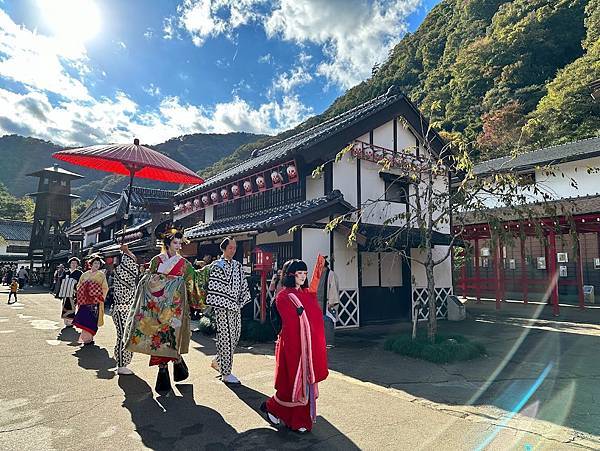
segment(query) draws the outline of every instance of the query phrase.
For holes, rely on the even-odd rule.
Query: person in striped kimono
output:
[[[63,319],[65,327],[72,327],[73,319],[75,315],[76,305],[76,287],[83,272],[79,267],[80,265],[80,260],[76,257],[71,257],[68,261],[69,269],[65,271],[61,280],[58,293],[58,297],[62,300],[62,305],[61,318]]]
[[[217,335],[217,355],[211,366],[220,372],[222,381],[227,384],[240,384],[239,379],[231,373],[233,364],[233,355],[241,334],[241,310],[251,299],[249,288],[241,263],[234,259],[237,248],[236,242],[233,238],[229,237],[221,241],[220,248],[223,253],[222,257],[212,264],[208,282],[208,290],[205,304],[214,308],[216,321]]]

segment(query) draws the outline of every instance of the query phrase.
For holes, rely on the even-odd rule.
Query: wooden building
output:
[[[24,266],[29,267],[29,246],[33,224],[32,222],[4,219],[0,219],[0,265],[11,264],[19,267]],[[42,262],[35,262],[38,267]]]
[[[474,169],[481,178],[497,171],[509,171],[519,174],[523,184],[521,188],[531,200],[531,210],[538,213],[530,220],[521,220],[514,211],[501,205],[490,204],[491,211],[502,222],[501,226],[509,239],[491,241],[495,232],[489,224],[483,224],[468,215],[463,239],[469,242],[472,250],[465,266],[457,273],[455,286],[458,293],[479,299],[483,297],[495,299],[499,308],[501,300],[514,299],[525,302],[545,300],[553,304],[555,315],[559,312],[559,303],[575,303],[583,307],[585,303],[584,286],[593,287],[596,295],[600,295],[600,175],[600,138],[591,138],[526,153],[515,158],[505,157],[484,162]],[[534,194],[531,188],[535,185],[552,198],[542,203],[541,192]],[[543,168],[551,164],[555,174],[548,174]]]
[[[207,180],[204,184],[181,191],[176,196],[175,219],[187,226],[186,235],[193,243],[186,250],[189,256],[217,255],[219,241],[226,235],[235,236],[238,242],[238,258],[251,273],[254,251],[257,247],[273,253],[277,269],[289,258],[303,258],[311,271],[319,254],[328,255],[339,278],[341,294],[338,327],[356,327],[360,325],[411,319],[412,302],[423,302],[426,283],[424,268],[400,257],[400,252],[378,252],[372,240],[404,229],[401,220],[385,225],[386,220],[407,209],[406,191],[410,186],[390,186],[398,182],[402,160],[410,157],[400,150],[412,147],[414,154],[424,151],[422,130],[427,130],[427,122],[414,105],[402,94],[391,89],[387,93],[275,144],[254,152],[251,158]],[[438,316],[446,315],[446,296],[452,292],[451,264],[449,259],[447,265],[436,268],[436,288],[439,301]],[[331,234],[324,230],[325,224],[340,215],[353,212],[362,209],[357,243],[347,246],[352,221],[340,224]],[[419,233],[405,228],[404,250],[416,256],[420,242]],[[448,227],[436,235],[436,245],[440,252],[448,248]],[[434,152],[440,152],[443,145],[441,139],[430,131]],[[338,162],[332,162],[338,152],[350,144],[354,147]],[[315,179],[312,175],[313,170],[325,163],[323,174]],[[378,162],[387,157],[392,164],[384,171]],[[258,298],[255,303],[255,317],[259,311]]]

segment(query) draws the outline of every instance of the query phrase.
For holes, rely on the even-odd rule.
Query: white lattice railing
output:
[[[349,289],[340,291],[340,303],[338,309],[338,316],[336,324],[337,329],[359,327],[359,297],[358,290],[353,290]],[[260,320],[260,296],[254,298],[253,307],[254,320]],[[274,292],[267,291],[267,302],[269,306],[274,300]]]
[[[418,320],[421,321],[427,320],[429,315],[429,309],[427,299],[427,288],[423,287],[413,287],[412,302],[412,311],[414,312],[417,305],[419,306]],[[447,297],[452,294],[452,287],[435,287],[436,301],[436,314],[437,318],[443,319],[447,318]]]
[[[359,309],[359,291],[354,289],[342,289],[340,292],[340,303],[338,307],[338,312],[336,325],[336,329],[359,327]]]

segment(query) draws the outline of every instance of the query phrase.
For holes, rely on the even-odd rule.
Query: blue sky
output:
[[[144,142],[154,144],[182,134],[239,131],[275,134],[323,111],[348,88],[369,77],[373,64],[384,60],[389,50],[408,31],[414,31],[437,0],[126,0],[0,0],[0,134],[17,133],[49,140],[64,145],[81,145],[129,141],[136,135]]]

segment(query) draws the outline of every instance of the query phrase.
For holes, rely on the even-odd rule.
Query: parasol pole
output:
[[[127,202],[126,211],[124,215],[124,222],[122,232],[122,238],[121,243],[124,244],[125,242],[125,234],[130,210],[132,193],[133,185],[133,181],[136,173],[140,168],[133,165],[128,165],[126,166],[130,173],[129,188],[127,198]],[[134,145],[139,146],[139,139],[135,137],[134,141]]]

